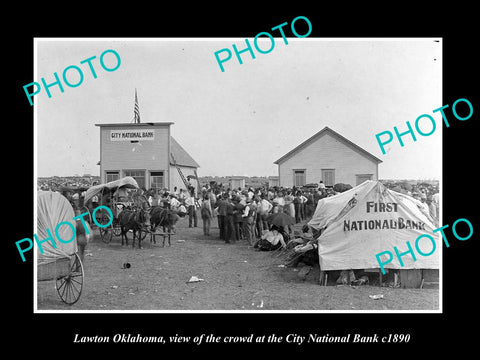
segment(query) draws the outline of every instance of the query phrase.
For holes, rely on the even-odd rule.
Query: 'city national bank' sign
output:
[[[148,130],[110,130],[110,141],[130,141],[134,140],[141,141],[150,140],[154,140],[155,130],[152,129]]]

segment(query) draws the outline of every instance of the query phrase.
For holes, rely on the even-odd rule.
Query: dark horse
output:
[[[160,206],[156,206],[152,207],[150,213],[151,217],[150,221],[151,225],[151,230],[154,232],[157,226],[162,226],[164,233],[168,228],[168,233],[174,233],[175,229],[174,227],[180,216],[173,210],[164,208]]]
[[[128,209],[121,211],[117,218],[117,220],[121,228],[122,246],[124,242],[124,236],[127,247],[128,245],[128,241],[127,232],[132,229],[133,233],[133,238],[132,247],[136,246],[135,245],[135,238],[138,231],[138,248],[141,248],[141,236],[140,232],[144,226],[150,226],[150,219],[151,217],[148,210],[141,209],[131,210]]]

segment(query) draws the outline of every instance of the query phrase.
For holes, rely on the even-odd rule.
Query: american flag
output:
[[[137,95],[137,91],[135,88],[135,97],[134,114],[134,123],[140,123],[140,115],[138,102]]]

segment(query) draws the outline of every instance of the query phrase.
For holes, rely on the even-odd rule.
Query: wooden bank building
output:
[[[114,123],[94,124],[100,128],[100,177],[101,183],[107,183],[129,175],[135,179],[139,187],[147,190],[154,189],[157,193],[161,190],[166,189],[173,191],[175,187],[179,190],[186,189],[188,185],[198,187],[197,174],[198,164],[187,152],[171,135],[171,127],[174,122],[153,122],[141,123],[136,89],[133,123]]]
[[[132,123],[114,123],[94,124],[100,128],[100,179],[103,184],[127,176],[132,176],[140,187],[148,190],[153,189],[157,192],[163,189],[173,191],[175,187],[179,190],[186,189],[187,185],[198,186],[197,175],[198,164],[187,152],[171,135],[171,127],[174,122],[151,122],[141,123],[136,89],[135,92],[134,118]]]
[[[157,122],[153,123],[116,123],[94,124],[100,128],[100,177],[103,184],[127,176],[133,177],[137,182],[140,188],[160,190],[166,188],[170,190],[186,188],[183,178],[187,181],[189,176],[195,176],[199,165],[171,135],[172,122]],[[192,180],[192,185],[196,187],[196,180]]]

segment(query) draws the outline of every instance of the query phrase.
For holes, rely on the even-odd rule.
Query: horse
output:
[[[169,233],[175,233],[175,225],[179,218],[179,216],[176,211],[158,206],[153,206],[150,211],[151,218],[150,219],[152,233],[158,226],[162,226],[164,234],[165,233],[167,228]]]
[[[126,245],[128,247],[128,241],[127,232],[132,229],[133,233],[133,237],[132,248],[136,247],[135,246],[135,239],[137,231],[138,233],[138,248],[141,248],[141,239],[140,232],[144,226],[150,227],[151,223],[150,220],[151,216],[148,210],[140,209],[133,210],[125,209],[119,213],[117,220],[120,225],[121,229],[122,246],[124,245],[124,236]]]

